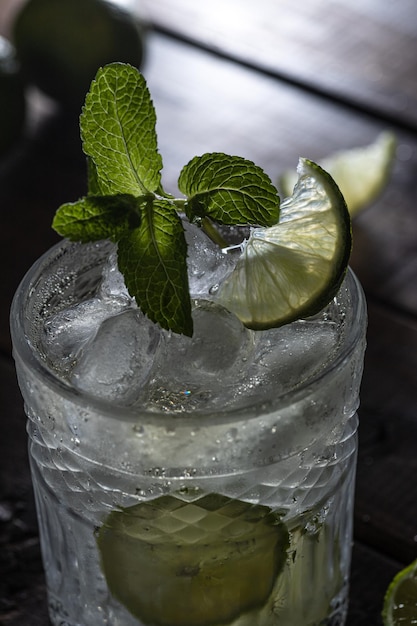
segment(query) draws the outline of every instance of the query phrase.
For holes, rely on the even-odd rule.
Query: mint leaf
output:
[[[148,202],[142,209],[142,217],[140,226],[125,233],[118,243],[118,266],[124,276],[126,285],[131,295],[135,297],[137,304],[150,319],[167,329],[190,336],[193,331],[186,259],[186,244],[183,227],[180,218],[169,201],[160,199]]]
[[[154,108],[145,80],[138,70],[127,64],[115,63],[104,66],[99,70],[87,96],[80,119],[81,133],[84,152],[94,161],[97,172],[98,187],[103,195],[128,194],[139,196],[160,190],[162,161],[157,149],[157,140],[155,128],[156,116]]]
[[[98,178],[97,169],[93,160],[89,157],[87,157],[87,164],[88,186],[88,195],[103,195],[100,186],[100,182]]]
[[[250,224],[264,226],[271,226],[277,223],[279,217],[280,201],[277,191],[267,174],[252,162],[240,157],[230,156],[220,153],[209,153],[193,158],[183,169],[180,174],[178,185],[181,192],[189,198],[184,208],[190,221],[207,216],[220,224],[233,225]]]
[[[116,196],[88,196],[74,203],[68,203],[61,206],[56,212],[52,226],[59,234],[73,241],[89,242],[108,238],[117,241],[122,234],[129,229],[139,224],[140,218],[137,208],[140,203],[138,199],[124,194]]]

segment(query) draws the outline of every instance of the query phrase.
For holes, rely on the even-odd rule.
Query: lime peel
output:
[[[264,329],[279,326],[300,318],[318,313],[336,294],[346,273],[352,244],[350,218],[346,204],[338,187],[330,175],[314,162],[301,158],[297,170],[299,177],[292,196],[285,199],[281,206],[280,221],[272,227],[253,229],[234,270],[226,278],[220,286],[217,295],[218,302],[237,315],[246,326],[255,329]]]

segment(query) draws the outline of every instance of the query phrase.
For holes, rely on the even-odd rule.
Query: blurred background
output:
[[[384,188],[353,220],[354,245],[351,263],[364,286],[369,306],[368,349],[363,383],[351,603],[348,626],[381,624],[380,609],[385,588],[396,570],[417,556],[417,192],[417,3],[413,0],[382,2],[375,0],[305,0],[297,4],[290,0],[117,0],[0,0],[0,256],[3,268],[0,310],[0,396],[3,422],[0,455],[0,624],[36,626],[47,623],[44,589],[26,453],[23,409],[14,374],[8,328],[9,304],[20,280],[33,261],[58,239],[50,226],[55,211],[62,202],[75,200],[86,192],[86,170],[79,137],[78,119],[86,89],[99,66],[111,61],[126,61],[141,68],[146,78],[156,107],[159,148],[164,162],[163,181],[166,190],[175,193],[180,168],[196,155],[215,150],[246,157],[261,165],[278,185],[282,173],[295,167],[300,155],[319,161],[333,152],[371,144],[384,130],[396,134],[396,157]]]

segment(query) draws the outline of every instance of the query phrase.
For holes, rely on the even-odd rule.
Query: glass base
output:
[[[318,624],[318,623],[307,622],[303,624],[298,623],[293,626],[344,626],[347,618],[348,604],[347,589],[344,589],[334,601],[335,607],[332,614]],[[67,612],[62,603],[58,600],[51,598],[49,602],[49,613],[52,626],[92,626],[89,622],[81,623],[77,621],[71,621]],[[124,620],[120,621],[116,618],[117,621],[112,620],[111,623],[105,616],[99,626],[124,626]],[[137,626],[145,626],[140,621],[133,620]],[[98,626],[99,622],[94,622],[94,626]],[[131,615],[128,620],[132,620]]]

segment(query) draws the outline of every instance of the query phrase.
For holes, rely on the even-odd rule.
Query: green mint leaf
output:
[[[116,196],[88,196],[76,202],[62,205],[56,212],[52,226],[59,234],[73,241],[88,242],[109,238],[116,242],[123,233],[129,229],[138,225],[140,221],[140,214],[137,209],[140,201],[136,198],[124,194]]]
[[[233,225],[240,225],[247,224],[265,226],[271,226],[277,223],[279,217],[280,201],[277,191],[267,174],[252,162],[240,157],[230,156],[220,153],[209,153],[192,159],[181,171],[178,183],[180,191],[188,197],[185,209],[190,221],[207,216],[220,224]]]
[[[145,80],[135,67],[125,64],[113,63],[99,69],[87,96],[80,119],[81,133],[84,152],[95,162],[98,185],[102,195],[128,194],[138,196],[161,190],[161,177],[162,159],[157,150],[157,140],[155,127],[156,116],[153,104]]]
[[[141,309],[153,321],[159,323],[162,327],[188,336],[192,335],[191,305],[189,291],[186,258],[186,244],[183,227],[180,218],[168,200],[161,199],[148,202],[142,209],[142,217],[140,226],[125,233],[118,243],[118,266],[124,277],[127,288]]]
[[[97,195],[95,196],[104,195],[101,190],[100,183],[98,178],[97,169],[93,160],[89,157],[87,157],[87,164],[88,186],[88,194],[91,195]]]

